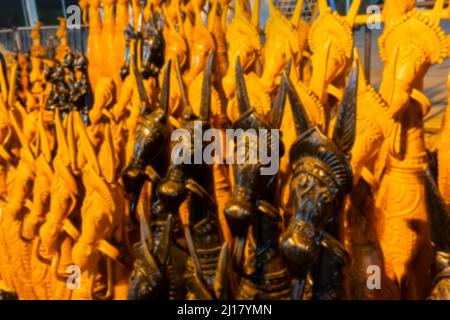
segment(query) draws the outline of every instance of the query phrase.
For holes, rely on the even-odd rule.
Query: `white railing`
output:
[[[19,50],[21,52],[26,52],[30,50],[32,42],[31,35],[32,27],[19,27],[15,29],[4,29],[0,30],[0,42],[6,50],[11,51]],[[85,53],[87,45],[87,35],[88,31],[85,26],[82,26],[78,29],[72,29],[74,30],[67,29],[67,36],[69,44],[73,51],[81,52]],[[56,31],[60,26],[41,26],[41,43],[45,46],[50,39],[56,39]]]

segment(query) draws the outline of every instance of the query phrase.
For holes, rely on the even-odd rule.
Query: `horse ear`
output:
[[[357,61],[354,60],[351,68],[347,85],[345,90],[344,95],[337,118],[333,133],[332,139],[342,152],[349,155],[354,144],[356,132],[356,104],[357,98],[358,76],[359,69]]]
[[[236,77],[236,86],[237,88],[236,93],[237,97],[239,114],[242,116],[243,115],[250,110],[251,110],[251,107],[245,82],[244,75],[241,64],[240,63],[240,57],[238,56],[237,55],[235,65],[236,71],[235,69]]]
[[[140,113],[143,114],[150,108],[150,104],[149,100],[144,84],[141,73],[139,72],[137,64],[136,57],[133,58],[135,59],[131,59],[130,68],[131,66],[133,76],[135,81],[135,83],[139,96],[141,105],[140,108],[141,108]]]
[[[326,88],[324,87],[326,74],[325,73],[327,69],[327,64],[329,60],[329,57],[332,45],[332,40],[331,38],[325,42],[324,47],[325,45],[325,50],[320,50],[320,55],[325,55],[318,58],[319,61],[323,61],[325,62],[323,66],[318,66],[321,67],[316,69],[321,71],[319,72],[314,72],[310,82],[310,87],[313,92],[318,96],[323,98],[323,95]]]
[[[163,81],[160,98],[160,104],[162,111],[163,109],[164,114],[168,114],[169,107],[170,89],[170,80],[171,64],[171,60],[170,58],[167,62],[163,77]]]
[[[317,0],[319,10],[319,14],[323,14],[326,13],[329,8],[327,0]]]
[[[276,8],[273,2],[273,0],[268,0],[269,12],[269,18],[271,15],[272,17],[275,12]]]
[[[298,27],[299,21],[300,23],[303,8],[304,0],[298,0],[295,7],[294,12],[292,16],[291,21],[294,26]]]
[[[176,18],[178,25],[178,31],[183,38],[185,38],[185,33],[183,19],[181,14],[181,10],[180,5],[178,1],[176,1],[176,10],[177,20]]]
[[[415,7],[416,7],[416,0],[392,0],[388,1],[385,1],[385,3],[383,7],[383,17],[385,25],[388,26],[393,22],[400,18],[402,16],[408,11]]]
[[[281,81],[281,82],[278,88],[277,93],[275,97],[271,111],[271,119],[272,125],[276,128],[280,128],[284,112],[286,101],[287,86],[285,81]],[[289,70],[291,65],[290,61],[286,69],[286,74],[289,74]]]
[[[214,55],[211,51],[208,56],[207,62],[205,66],[202,87],[202,93],[199,118],[203,120],[208,120],[210,116],[211,102],[211,97],[212,85],[211,81]]]
[[[361,2],[361,0],[353,0],[346,17],[347,22],[352,26],[353,26],[355,20],[359,10]]]
[[[194,5],[193,3],[194,10],[195,20],[194,24],[197,26],[203,27],[204,29],[204,23],[202,18],[200,5],[198,2],[198,0],[194,0]]]
[[[435,6],[434,6],[431,18],[432,19],[430,20],[439,25],[444,5],[444,0],[436,0]],[[450,8],[450,5],[449,6]]]
[[[294,120],[297,136],[299,136],[311,128],[308,116],[298,95],[296,91],[294,86],[289,78],[285,73],[282,77],[282,81],[286,84],[287,88],[287,92],[289,99],[292,112]]]
[[[212,5],[211,5],[207,19],[207,30],[212,33],[213,31],[214,33],[214,27],[216,23],[217,15],[217,10],[218,0],[212,0]]]
[[[67,143],[66,134],[62,124],[59,110],[55,110],[54,117],[57,145],[57,152],[65,166],[68,166],[70,163],[70,154],[69,147]]]
[[[177,21],[172,22],[168,17],[167,9],[166,6],[161,6],[162,10],[164,19],[164,26],[168,26],[166,27],[171,30],[174,29],[175,29],[175,22]]]
[[[76,150],[77,152],[76,139],[74,129],[74,123],[73,121],[74,111],[70,112],[68,116],[66,125],[67,137],[67,142],[69,153],[71,167],[73,172],[76,172],[78,169],[77,159]]]
[[[6,61],[4,55],[0,51],[0,87],[1,97],[6,104],[8,97],[8,83],[7,68]]]
[[[259,18],[260,6],[260,0],[254,0],[254,4],[252,12],[251,21],[252,25],[256,27],[259,32],[260,29],[260,22]]]
[[[113,183],[114,181],[116,169],[116,160],[112,135],[110,124],[106,124],[104,132],[104,141],[101,147],[102,151],[102,157],[100,157],[99,161],[101,165],[101,169],[102,175],[108,183]]]
[[[43,156],[45,160],[49,163],[52,161],[51,152],[50,148],[47,134],[44,128],[42,113],[39,113],[38,124],[39,142],[39,146],[40,152]]]
[[[189,106],[186,91],[183,82],[183,80],[181,72],[178,61],[178,59],[175,59],[175,67],[177,79],[178,84],[180,92],[182,106],[184,110],[186,108]]]
[[[91,167],[95,173],[99,176],[101,175],[100,167],[96,153],[87,133],[85,125],[82,120],[81,116],[78,112],[74,112],[74,119],[77,131],[79,136],[79,140],[81,144],[81,151],[85,157],[86,161]]]
[[[17,96],[16,94],[17,78],[16,73],[17,75],[18,64],[14,62],[12,65],[11,70],[9,75],[9,79],[8,83],[9,83],[8,101],[8,106],[12,109],[15,105],[16,100]]]

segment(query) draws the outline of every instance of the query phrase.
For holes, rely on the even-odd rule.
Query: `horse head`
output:
[[[338,212],[342,208],[345,196],[349,193],[352,187],[352,172],[349,160],[351,150],[355,137],[356,111],[357,66],[354,64],[349,77],[348,83],[334,129],[333,138],[329,138],[316,127],[311,126],[308,117],[292,84],[288,78],[284,77],[284,81],[288,83],[288,94],[291,105],[298,137],[290,150],[290,161],[292,168],[291,192],[292,196],[292,215],[287,229],[280,238],[280,247],[292,272],[295,277],[304,277],[307,271],[314,265],[318,257],[318,248],[324,237],[325,229],[330,222],[338,217]]]
[[[238,162],[233,165],[234,186],[231,198],[225,206],[225,215],[233,236],[237,239],[234,246],[233,258],[235,267],[240,267],[248,229],[254,222],[257,209],[273,218],[273,210],[269,209],[266,202],[262,202],[263,194],[272,189],[276,172],[264,172],[267,167],[267,163],[263,163],[261,156],[257,157],[259,149],[265,147],[266,151],[270,150],[272,158],[278,160],[283,153],[283,147],[280,143],[279,128],[282,118],[285,101],[285,85],[280,86],[272,107],[269,122],[262,118],[251,106],[239,57],[236,57],[236,80],[238,105],[240,117],[233,125],[234,131],[244,133],[237,137],[237,144],[235,148],[235,156]]]

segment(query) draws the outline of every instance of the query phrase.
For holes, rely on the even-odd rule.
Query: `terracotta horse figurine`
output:
[[[102,23],[100,15],[100,0],[88,0],[87,3],[86,10],[89,10],[89,19],[88,23],[89,29],[89,34],[87,46],[87,54],[89,65],[89,80],[92,86],[95,87],[98,77],[102,75],[101,52],[101,37]]]
[[[357,96],[357,106],[356,136],[352,151],[351,163],[353,170],[353,182],[356,187],[351,193],[346,205],[341,228],[341,236],[352,257],[346,285],[347,295],[356,298],[385,298],[389,296],[389,290],[367,290],[367,266],[372,265],[382,265],[383,257],[379,246],[375,228],[374,200],[374,193],[378,187],[378,180],[375,165],[384,140],[389,138],[393,130],[393,120],[388,110],[388,105],[381,96],[366,80],[361,69],[359,73]],[[353,49],[353,33],[352,28],[360,3],[359,1],[354,1],[347,15],[343,17],[336,12],[332,13],[325,1],[318,1],[320,14],[318,19],[312,23],[309,35],[310,46],[312,50],[312,59],[317,67],[313,69],[309,92],[305,93],[301,85],[297,86],[297,91],[311,120],[314,113],[324,129],[329,131],[333,129],[333,110],[335,102],[341,100],[345,82],[345,73],[353,57],[360,64],[359,59]],[[385,276],[381,287],[386,288]],[[308,103],[307,97],[316,103]]]
[[[55,128],[58,147],[52,162],[52,178],[50,184],[50,201],[47,213],[44,217],[34,241],[31,259],[33,285],[39,299],[70,299],[72,291],[67,288],[68,273],[67,269],[73,262],[71,257],[73,242],[79,235],[69,217],[76,211],[80,189],[72,170],[75,165],[71,163],[75,153],[74,135],[68,133],[72,128],[72,114],[68,115],[65,128],[62,122],[59,109],[55,109]]]
[[[444,1],[437,1],[431,18],[427,18],[415,8],[405,12],[398,11],[390,15],[392,19],[379,40],[381,57],[386,62],[380,92],[389,107],[389,111],[395,122],[394,132],[387,142],[387,159],[381,163],[384,169],[376,199],[377,231],[384,258],[384,265],[389,280],[394,288],[395,298],[419,299],[427,296],[429,291],[431,268],[434,261],[425,193],[425,171],[428,163],[424,140],[423,117],[429,112],[430,104],[423,92],[423,79],[429,67],[434,63],[441,62],[447,55],[447,41],[439,26],[440,14]]]
[[[14,93],[16,89],[16,78],[17,64],[13,64],[8,67],[2,54],[0,58],[1,71],[0,76],[0,88],[1,92],[0,99],[1,134],[2,146],[0,151],[2,178],[2,195],[1,206],[4,207],[7,196],[8,186],[8,176],[14,169],[17,164],[18,158],[14,151],[20,147],[20,143],[16,135],[10,119],[10,113],[13,107],[16,97]],[[10,270],[10,254],[8,249],[4,231],[9,227],[2,216],[0,219],[0,284],[0,294],[3,299],[16,299],[17,297],[14,282]]]
[[[106,124],[100,145],[93,139],[99,139],[87,131],[85,125],[82,121],[79,113],[74,113],[74,125],[79,138],[78,142],[80,151],[77,161],[78,166],[81,171],[81,175],[85,192],[81,208],[81,230],[72,251],[73,263],[80,269],[80,289],[73,292],[72,299],[125,299],[127,290],[123,286],[127,278],[126,273],[117,271],[117,267],[126,270],[128,263],[124,235],[124,206],[115,193],[115,189],[117,182],[114,151],[110,126]]]
[[[346,16],[341,16],[336,12],[332,12],[326,0],[318,0],[319,12],[319,16],[313,23],[309,31],[309,45],[312,51],[312,58],[313,69],[310,84],[311,89],[319,98],[319,99],[327,108],[328,113],[331,106],[327,106],[329,93],[340,101],[344,91],[345,85],[346,71],[350,65],[353,52],[353,44],[352,29],[361,1],[359,0],[352,1],[352,4]]]

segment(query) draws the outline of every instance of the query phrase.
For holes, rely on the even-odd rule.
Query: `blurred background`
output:
[[[58,17],[66,17],[68,6],[79,4],[77,0],[0,0],[0,50],[5,51],[27,51],[31,46],[30,32],[37,21],[42,22],[41,35],[44,44],[53,37],[58,26]],[[425,91],[432,103],[433,109],[428,116],[427,126],[432,130],[440,127],[442,114],[447,104],[448,91],[447,86],[447,75],[450,68],[450,63],[448,58],[443,64],[433,66],[425,78]],[[369,30],[364,23],[354,28],[355,45],[358,49],[363,60],[366,76],[374,87],[378,88],[381,79],[382,63],[379,57],[379,53],[377,39],[382,32],[382,28],[378,30]],[[69,43],[73,50],[85,52],[88,29],[83,25],[80,29],[68,30],[68,37]],[[290,16],[295,8],[296,0],[273,0],[275,5],[286,15]],[[328,0],[329,5],[343,15],[347,12],[352,0]],[[304,0],[303,18],[307,21],[311,21],[311,16],[318,13],[314,11],[316,0]],[[269,14],[267,0],[261,0],[261,27],[264,27]],[[366,14],[368,5],[383,5],[384,0],[363,0],[360,9],[360,14]],[[420,10],[430,9],[435,5],[435,0],[416,0]],[[450,35],[450,24],[447,19],[443,19],[440,24],[446,33]],[[230,3],[232,10],[234,0]],[[253,0],[248,0],[252,6]]]

